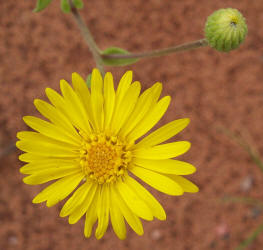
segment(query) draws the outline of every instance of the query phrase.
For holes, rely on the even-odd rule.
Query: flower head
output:
[[[23,180],[26,184],[37,185],[51,181],[55,181],[44,189],[33,199],[33,203],[45,202],[49,208],[73,193],[64,205],[60,213],[62,217],[69,216],[69,223],[73,224],[86,214],[84,233],[87,238],[91,235],[93,225],[98,221],[95,234],[98,239],[102,237],[106,231],[110,220],[117,236],[123,240],[126,236],[125,220],[137,234],[142,235],[143,229],[140,218],[151,221],[155,217],[161,220],[166,220],[165,212],[159,202],[132,176],[136,176],[154,188],[169,195],[181,195],[185,192],[197,192],[198,188],[182,176],[195,172],[195,167],[188,163],[172,159],[186,152],[190,147],[190,142],[182,141],[161,144],[185,128],[189,124],[189,119],[181,119],[173,121],[150,133],[142,139],[137,140],[147,133],[161,118],[168,108],[171,99],[168,95],[159,100],[162,88],[161,83],[156,83],[140,95],[141,88],[140,83],[136,81],[132,83],[132,71],[125,72],[115,92],[112,74],[108,72],[103,80],[98,70],[94,68],[91,79],[91,91],[87,86],[84,80],[76,73],[72,73],[72,82],[73,88],[63,79],[60,84],[62,95],[47,87],[46,93],[51,104],[38,99],[34,101],[36,108],[47,120],[31,116],[24,117],[25,123],[35,131],[24,131],[17,134],[18,139],[17,147],[25,152],[18,158],[26,164],[19,170],[24,174],[29,174]]]

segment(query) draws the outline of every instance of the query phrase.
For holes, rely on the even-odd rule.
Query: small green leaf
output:
[[[103,63],[108,66],[124,66],[136,63],[139,59],[131,58],[103,58],[103,56],[102,57]],[[130,54],[128,51],[121,48],[115,47],[111,47],[106,49],[102,52],[102,55],[106,55],[117,54],[127,55]]]
[[[34,10],[33,10],[34,12],[38,12],[44,9],[50,4],[52,0],[37,0],[37,4]]]
[[[73,2],[74,6],[78,9],[82,9],[84,5],[82,0],[73,0]]]
[[[89,74],[86,79],[86,83],[88,87],[89,89],[91,85],[91,74]]]
[[[71,10],[70,4],[69,4],[68,0],[61,0],[61,10],[65,13],[69,13]]]

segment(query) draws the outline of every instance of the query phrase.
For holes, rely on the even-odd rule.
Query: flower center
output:
[[[80,161],[82,169],[86,176],[96,181],[100,184],[114,182],[120,177],[123,176],[131,160],[131,152],[127,149],[127,145],[114,136],[107,136],[103,134],[93,134],[86,136],[80,133],[83,138],[83,145],[80,157],[81,161]]]

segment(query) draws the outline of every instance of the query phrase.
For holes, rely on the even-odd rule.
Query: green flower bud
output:
[[[211,15],[207,19],[205,27],[205,36],[208,43],[211,47],[219,51],[228,52],[239,47],[239,46],[244,40],[246,36],[247,32],[247,27],[245,19],[239,11],[231,8],[221,9],[216,11]]]

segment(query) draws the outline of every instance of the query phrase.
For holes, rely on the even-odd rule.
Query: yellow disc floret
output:
[[[81,132],[83,139],[83,146],[81,150],[80,157],[80,161],[82,169],[86,176],[100,184],[112,182],[116,181],[118,177],[123,176],[128,166],[131,159],[131,152],[127,148],[126,143],[120,140],[114,136],[107,136],[103,134],[93,134],[88,136],[84,136]]]

